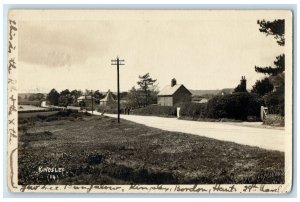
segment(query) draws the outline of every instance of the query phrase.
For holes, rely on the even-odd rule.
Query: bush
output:
[[[264,119],[264,123],[265,125],[278,126],[284,126],[285,124],[285,122],[284,117],[278,114],[269,114],[268,116],[267,114],[265,121]]]
[[[112,106],[114,107],[108,106],[98,106],[96,110],[97,111],[102,113],[103,112],[111,114],[117,114],[118,112],[117,106]],[[120,113],[124,113],[124,108],[122,107],[120,107]]]
[[[279,115],[284,116],[285,112],[285,108],[284,107],[285,103],[284,98],[284,93],[280,92],[281,91],[277,91],[275,92],[271,92],[264,96],[264,101],[267,107],[268,107],[269,113],[274,114],[281,114]]]
[[[78,114],[79,112],[76,110],[71,109],[67,109],[65,110],[60,110],[57,115],[60,116],[65,117],[72,116],[70,115],[74,116],[74,114]]]
[[[176,116],[176,107],[168,106],[146,106],[148,107],[139,108],[134,110],[133,113],[133,114],[142,115],[149,115],[166,116]]]
[[[208,101],[207,108],[207,116],[210,118],[227,118],[243,120],[247,120],[247,116],[254,116],[259,117],[260,115],[260,106],[262,105],[262,101],[257,95],[248,93],[249,92],[242,92],[238,93],[235,93],[221,96],[217,96]]]
[[[184,116],[194,118],[192,119],[206,118],[207,116],[207,104],[205,103],[194,103],[189,102],[185,103],[182,103],[177,105],[179,108],[180,106],[180,116]]]

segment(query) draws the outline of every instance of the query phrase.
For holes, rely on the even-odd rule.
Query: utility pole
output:
[[[93,90],[91,90],[91,100],[92,104],[91,102],[92,106],[92,116],[93,114]]]
[[[125,65],[124,63],[122,64],[122,62],[125,62],[125,60],[120,60],[118,56],[117,59],[113,60],[111,60],[111,65],[116,65],[117,67],[117,89],[118,105],[118,123],[120,123],[120,94],[119,90],[120,92],[119,77],[119,66],[121,65]]]

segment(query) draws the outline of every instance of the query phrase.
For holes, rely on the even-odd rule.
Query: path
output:
[[[285,134],[285,130],[274,129],[266,128],[259,128],[245,125],[232,124],[224,122],[203,122],[197,121],[179,120],[176,118],[167,118],[151,116],[124,115],[123,115],[122,113],[121,118],[126,120],[131,121],[151,127],[153,127],[169,131],[173,131],[187,133],[216,139],[221,140],[234,142],[240,144],[255,146],[262,148],[271,150],[284,151],[285,145],[285,140],[284,136]],[[104,114],[107,116],[116,118],[118,116],[114,114]],[[94,115],[100,115],[100,113],[94,111]]]

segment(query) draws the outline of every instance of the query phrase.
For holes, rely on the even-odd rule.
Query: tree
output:
[[[272,84],[269,79],[270,78],[265,78],[261,80],[257,80],[253,87],[251,91],[251,93],[255,93],[261,96],[263,96],[268,93],[273,91],[274,86]]]
[[[37,94],[31,94],[28,99],[30,101],[41,101],[45,98],[44,94],[40,93],[35,93]]]
[[[69,93],[73,96],[74,96],[75,100],[76,99],[81,96],[83,95],[81,94],[83,94],[81,90],[73,90]]]
[[[94,99],[95,97],[95,102],[96,104],[100,104],[100,99],[104,98],[104,95],[102,93],[101,94],[99,90],[96,90],[93,94]]]
[[[54,89],[52,89],[48,94],[46,99],[48,100],[51,105],[55,105],[56,106],[58,105],[59,97],[59,93]]]
[[[281,19],[278,19],[273,21],[259,20],[256,22],[260,25],[259,31],[264,33],[267,35],[265,36],[273,35],[277,42],[280,46],[284,46],[285,44],[285,20]],[[285,71],[285,55],[283,54],[278,56],[277,56],[275,61],[274,62],[275,68],[270,67],[261,67],[255,66],[255,71],[259,73],[262,73],[270,75],[275,76]]]
[[[149,73],[144,74],[146,75],[140,76],[139,77],[140,81],[137,82],[137,83],[140,87],[143,92],[144,92],[145,100],[145,105],[146,107],[149,103],[148,96],[149,98],[149,91],[151,90],[151,86],[153,89],[154,84],[157,80],[156,79],[152,79],[149,74]]]
[[[277,42],[280,46],[284,46],[285,44],[285,20],[283,19],[278,19],[273,21],[259,20],[257,22],[259,25],[260,26],[259,31],[264,33],[267,35],[265,36],[272,35],[273,35]]]
[[[59,101],[58,101],[60,106],[64,106],[67,107],[67,106],[72,104],[74,103],[74,99],[71,94],[71,92],[67,89],[63,90],[60,94],[59,99]]]
[[[92,95],[92,90],[90,90],[86,89],[84,94],[87,96],[90,95]]]
[[[135,108],[141,107],[143,105],[142,100],[143,95],[141,94],[144,93],[140,90],[138,90],[134,87],[132,87],[132,88],[128,93],[127,97],[128,103],[129,106]]]
[[[285,112],[284,99],[284,95],[283,93],[279,91],[274,91],[276,92],[269,93],[265,96],[264,97],[264,101],[267,107],[268,107],[268,111],[272,114],[279,114],[283,116],[284,116]]]
[[[267,66],[269,67],[261,67],[255,66],[255,70],[256,72],[265,74],[275,76],[285,71],[285,54],[283,54],[278,56],[277,56],[275,61],[274,62],[275,67]]]
[[[255,66],[255,72],[262,73],[269,76],[268,79],[271,83],[269,84],[265,81],[264,83],[262,82],[256,86],[258,88],[260,84],[261,89],[261,93],[264,91],[270,90],[270,84],[275,88],[274,92],[271,91],[264,96],[264,100],[269,109],[276,113],[281,113],[279,114],[284,115],[284,90],[285,82],[284,78],[285,66],[285,56],[286,55],[282,54],[278,56],[274,62],[274,67],[261,67]],[[271,35],[275,38],[278,45],[283,47],[285,44],[285,21],[282,19],[278,19],[273,21],[259,20],[256,22],[260,25],[259,31],[265,33],[266,36]],[[254,92],[255,91],[259,90],[253,88]]]
[[[84,94],[82,92],[81,90],[72,90],[70,93],[72,97],[72,104],[76,104],[77,103],[77,99]]]

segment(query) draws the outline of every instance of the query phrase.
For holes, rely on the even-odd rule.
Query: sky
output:
[[[185,85],[188,89],[203,90],[234,88],[239,84],[242,75],[247,78],[247,88],[250,89],[257,79],[265,77],[255,72],[254,66],[271,66],[277,55],[284,53],[284,47],[279,46],[273,37],[260,32],[257,23],[257,19],[268,19],[272,20],[281,17],[280,13],[257,12],[183,11],[155,11],[107,11],[79,12],[37,11],[34,13],[20,12],[18,26],[18,74],[19,92],[39,92],[48,93],[53,87],[59,91],[66,89],[85,89],[105,91],[117,91],[117,77],[116,66],[111,66],[111,60],[118,56],[125,61],[125,65],[120,67],[120,83],[121,91],[126,91],[137,85],[138,76],[149,73],[152,78],[156,79],[159,90],[170,83],[172,78],[176,78],[177,83]]]

